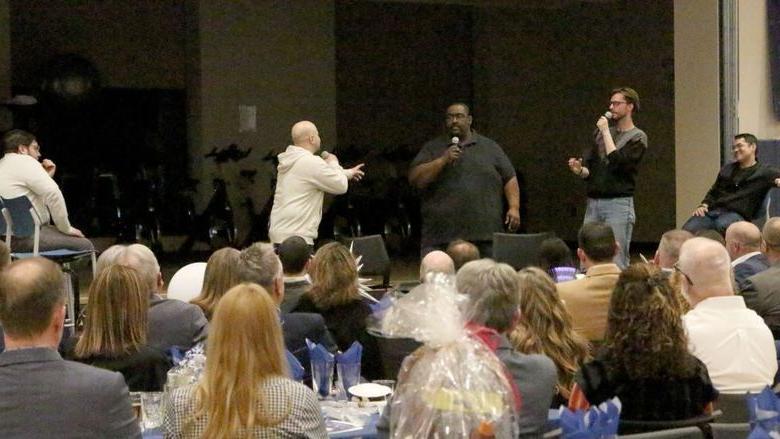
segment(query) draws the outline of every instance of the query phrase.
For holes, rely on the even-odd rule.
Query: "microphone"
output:
[[[613,116],[614,115],[610,112],[612,111],[606,111],[603,116],[604,117],[609,120],[611,120]]]
[[[331,155],[328,151],[322,150],[320,155],[323,160],[325,160]]]
[[[451,139],[451,145],[458,145],[460,140],[459,137],[455,136],[454,135]]]

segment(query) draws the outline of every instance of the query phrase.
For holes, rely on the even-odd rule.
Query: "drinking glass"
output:
[[[159,428],[162,424],[162,400],[163,392],[143,392],[141,395],[141,407],[143,412],[144,424],[144,429],[150,429]]]
[[[322,398],[327,398],[330,394],[333,380],[334,366],[335,361],[311,361],[312,381],[312,387],[315,393],[316,393]]]

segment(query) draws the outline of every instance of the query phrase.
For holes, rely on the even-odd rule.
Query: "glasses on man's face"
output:
[[[611,101],[610,100],[609,105],[615,107],[622,105],[620,104],[625,104],[628,102],[624,101]]]
[[[694,283],[691,279],[689,275],[680,269],[679,262],[678,262],[673,265],[673,269],[677,272],[684,276],[688,283],[693,287]]]

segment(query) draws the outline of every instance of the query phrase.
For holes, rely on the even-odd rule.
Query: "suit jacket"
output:
[[[141,438],[141,432],[132,409],[127,387],[121,374],[107,371],[78,363],[63,360],[55,350],[47,348],[32,348],[7,351],[0,355],[0,437],[7,438]]]
[[[780,263],[775,263],[769,268],[761,272],[750,277],[746,280],[745,287],[740,293],[744,299],[746,306],[754,311],[763,318],[766,324],[772,331],[776,340],[780,334]]]
[[[752,276],[761,272],[769,268],[770,264],[766,256],[762,252],[749,258],[733,267],[735,282],[737,286],[737,290],[740,291],[747,287],[747,279]]]
[[[620,273],[619,267],[613,263],[606,263],[592,266],[588,269],[584,278],[557,284],[558,293],[565,306],[572,318],[574,329],[590,341],[600,341],[604,338],[611,295]]]
[[[166,352],[171,346],[177,346],[187,350],[206,337],[208,329],[208,322],[201,308],[197,306],[174,299],[164,299],[154,293],[150,299],[148,314],[148,325],[147,342],[150,347]]]
[[[300,361],[305,370],[305,380],[310,376],[310,360],[307,346],[305,341],[307,338],[313,342],[323,345],[326,349],[332,353],[336,352],[338,348],[332,336],[326,327],[324,319],[321,315],[313,313],[297,313],[281,313],[280,317],[285,345],[288,350]]]

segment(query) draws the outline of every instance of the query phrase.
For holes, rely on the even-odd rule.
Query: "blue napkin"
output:
[[[330,394],[331,385],[333,376],[334,360],[334,356],[325,347],[320,344],[316,344],[307,338],[306,342],[309,352],[309,356],[311,364],[312,382],[313,386],[321,396],[326,397]]]
[[[760,393],[747,395],[748,412],[750,417],[751,424],[755,426],[759,426],[766,431],[773,431],[780,428],[780,401],[769,386],[766,386]]]
[[[285,350],[285,355],[288,363],[291,376],[293,380],[300,382],[303,380],[305,373],[305,369],[298,360],[289,350]]]
[[[620,404],[619,399],[614,398],[603,403],[597,407],[593,406],[586,411],[581,410],[573,411],[563,408],[560,417],[560,425],[565,439],[595,439],[616,437],[619,424],[620,410]]]
[[[355,341],[345,353],[338,353],[335,357],[339,379],[342,384],[345,391],[346,391],[353,386],[359,384],[361,375],[361,363],[363,347],[359,342]]]
[[[379,316],[392,305],[393,301],[390,294],[385,294],[379,302],[374,302],[368,303],[369,307],[371,310],[372,314]]]
[[[346,352],[336,354],[335,359],[337,364],[354,363],[360,363],[361,361],[363,348],[361,344],[357,341],[355,341]]]

